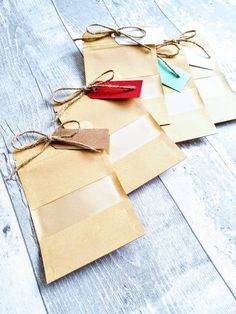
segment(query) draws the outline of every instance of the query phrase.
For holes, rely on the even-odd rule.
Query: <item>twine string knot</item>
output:
[[[149,51],[152,49],[146,45],[143,44],[138,41],[146,36],[146,32],[143,28],[136,26],[126,26],[118,28],[117,29],[100,24],[94,23],[95,24],[91,24],[86,28],[86,32],[91,35],[93,36],[91,37],[85,37],[75,38],[74,41],[80,40],[87,41],[93,41],[101,39],[106,37],[113,36],[111,37],[117,36],[124,37],[130,40],[135,43],[135,44],[144,48],[148,50]],[[132,34],[130,33],[135,32]]]
[[[113,80],[114,76],[114,71],[112,70],[107,70],[89,84],[78,88],[79,87],[63,87],[56,89],[53,93],[52,98],[53,104],[54,106],[63,105],[62,109],[58,111],[56,115],[55,120],[59,120],[58,119],[71,105],[82,97],[86,94],[91,91],[95,92],[96,91],[98,87],[105,87],[113,89],[133,90],[137,87],[133,86],[129,86],[119,85],[109,84],[109,82]],[[70,92],[70,96],[60,96],[61,91],[62,92]]]
[[[16,173],[16,172],[36,158],[44,152],[50,144],[55,143],[55,142],[65,144],[72,145],[80,149],[87,150],[95,152],[101,152],[93,147],[74,140],[72,138],[78,131],[80,129],[80,125],[79,121],[75,120],[69,120],[60,125],[54,132],[50,135],[37,131],[33,130],[29,130],[16,134],[13,138],[11,143],[16,152],[24,151],[35,147],[41,144],[43,144],[42,148],[35,154],[27,159],[17,166],[8,179],[11,179]],[[64,126],[70,123],[77,123],[78,127],[75,132],[69,135],[55,135],[58,130]],[[31,135],[29,136],[36,135],[40,137],[32,142],[25,145],[17,146],[16,144],[23,135]]]
[[[178,45],[176,43],[172,42],[164,42],[164,43],[156,45],[156,53],[157,57],[161,60],[173,75],[178,78],[180,77],[179,75],[168,62],[167,62],[162,58],[173,58],[177,55],[179,54],[180,49]],[[175,51],[171,52],[163,52],[160,50],[164,47],[174,47],[175,49]]]

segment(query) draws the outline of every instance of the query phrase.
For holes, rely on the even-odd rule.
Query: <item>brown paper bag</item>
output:
[[[180,92],[175,91],[168,87],[164,87],[165,97],[168,109],[168,113],[171,119],[171,125],[162,126],[164,130],[171,139],[175,142],[179,142],[193,139],[212,134],[216,133],[216,129],[211,119],[208,114],[201,97],[192,78],[191,77],[185,86],[185,88]],[[175,57],[167,60],[169,64],[181,68],[190,73],[191,71],[184,54],[181,52]]]
[[[223,73],[220,70],[216,61],[212,69],[208,69],[190,65],[192,74],[199,92],[206,106],[210,116],[214,123],[218,123],[222,122],[236,119],[236,96],[229,85],[225,78]],[[203,46],[214,60],[214,53],[211,48],[202,35],[197,35],[193,40],[202,46]],[[199,51],[199,48],[195,48],[196,52]]]
[[[18,171],[29,205],[41,251],[47,284],[87,264],[136,239],[144,234],[143,228],[129,200],[119,182],[105,154],[85,151],[71,150],[60,150],[50,146],[45,151]],[[14,157],[17,166],[41,150],[42,146],[37,147],[20,152],[15,152]]]
[[[158,69],[156,63],[156,51],[155,46],[149,46],[151,50],[149,51],[141,46],[135,46],[120,45],[115,41],[113,37],[105,37],[105,38],[89,42],[85,41],[83,47],[86,81],[87,85],[102,73],[109,69],[115,70],[115,80],[124,79],[139,79],[143,80],[142,94],[141,95],[142,103],[145,108],[160,125],[164,125],[169,124],[170,120],[168,116],[163,90]],[[84,37],[91,37],[91,35],[85,32]]]
[[[82,98],[72,104],[60,117],[61,122],[74,119],[82,121],[88,121],[92,123],[93,127],[98,128],[104,127],[110,129],[110,147],[109,158],[126,193],[128,193],[134,190],[184,159],[185,155],[167,136],[151,115],[144,110],[138,99],[110,100],[103,100],[91,99],[87,96],[83,96]],[[56,110],[61,111],[60,106],[55,106]]]

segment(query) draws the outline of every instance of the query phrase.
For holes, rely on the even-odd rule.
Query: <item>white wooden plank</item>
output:
[[[42,314],[46,312],[38,287],[37,282],[34,276],[33,271],[21,232],[11,203],[1,175],[0,176],[0,237],[0,270],[0,313],[13,313],[26,314],[37,313]]]
[[[195,146],[190,148],[185,144],[180,145],[186,153],[188,158],[184,165],[161,175],[161,178],[165,185],[174,197],[177,204],[180,208],[189,223],[200,241],[213,261],[215,265],[235,294],[236,272],[235,238],[236,222],[234,218],[236,211],[235,205],[236,193],[235,186],[236,182],[235,178],[230,171],[226,168],[224,163],[219,157],[215,158],[214,149],[210,149],[206,141],[202,140],[199,144],[195,142]],[[178,178],[178,187],[176,178]]]

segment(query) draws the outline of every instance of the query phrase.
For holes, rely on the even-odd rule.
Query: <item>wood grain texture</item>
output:
[[[235,313],[235,299],[198,241],[162,182],[157,178],[132,194],[131,199],[145,226],[147,233],[145,237],[48,286],[44,282],[42,266],[38,249],[23,191],[18,181],[10,181],[7,185],[30,255],[42,296],[49,313],[176,313]],[[0,120],[2,137],[0,143],[2,151],[0,167],[4,174],[8,175],[12,161],[9,154],[10,140],[12,136],[11,129],[15,132],[31,128],[51,132],[52,109],[48,100],[52,90],[61,85],[78,85],[83,79],[82,58],[63,25],[74,13],[75,17],[69,26],[80,31],[89,23],[102,17],[104,24],[109,22],[116,24],[103,2],[88,1],[82,5],[76,1],[56,1],[57,10],[64,13],[68,7],[71,14],[60,19],[52,3],[48,0],[24,1],[1,1],[0,24],[2,28],[0,42],[0,52],[2,57],[0,94],[1,110]],[[208,153],[209,144],[203,141],[198,145],[193,158],[186,167],[191,167],[200,152]],[[190,182],[195,189],[200,189],[200,184],[196,185],[190,175]],[[203,164],[200,159],[196,167],[196,173]],[[218,156],[218,162],[215,167],[222,166],[222,161]],[[139,9],[140,15],[145,12],[147,20],[147,11]],[[182,147],[187,151],[192,149],[188,145]],[[148,1],[149,11],[154,8]],[[14,211],[10,208],[10,216],[14,216]],[[197,203],[192,207],[192,213],[196,209]],[[141,2],[137,1],[136,8],[141,6]],[[213,154],[211,162],[216,158],[212,147]],[[130,14],[129,6],[125,10]],[[202,151],[202,146],[206,145],[206,149]],[[215,179],[211,174],[209,180]],[[155,10],[151,16],[155,18]]]
[[[32,314],[37,308],[39,313],[46,313],[46,311],[33,272],[29,257],[27,253],[24,241],[10,200],[1,175],[0,175],[0,235],[0,266],[1,270],[0,273],[0,309],[1,313],[19,313]]]

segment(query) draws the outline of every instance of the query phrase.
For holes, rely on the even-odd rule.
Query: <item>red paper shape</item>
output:
[[[110,81],[103,84],[109,85],[130,86],[135,86],[135,89],[131,90],[122,88],[99,87],[96,87],[96,90],[94,91],[87,92],[87,94],[90,98],[95,99],[120,99],[139,98],[140,96],[143,81],[141,80],[132,80],[127,81]]]

